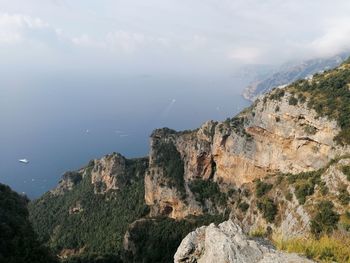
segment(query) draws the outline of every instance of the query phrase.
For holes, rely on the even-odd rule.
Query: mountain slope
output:
[[[99,160],[90,162],[87,167],[75,172],[67,172],[57,188],[30,204],[31,218],[41,239],[47,242],[63,258],[80,253],[93,254],[97,252],[105,256],[111,254],[118,255],[122,247],[123,237],[129,224],[148,213],[143,199],[144,195],[143,178],[147,163],[147,159],[128,160],[118,154],[111,154]],[[116,260],[120,256],[115,256]]]
[[[245,89],[243,93],[243,97],[249,100],[253,101],[257,98],[263,94],[268,92],[272,89],[279,86],[286,85],[295,81],[299,79],[303,79],[309,77],[314,74],[320,72],[334,68],[338,66],[348,57],[349,53],[343,53],[329,58],[319,59],[313,59],[305,61],[295,64],[288,64],[283,66],[276,72],[265,78],[256,80],[247,87]]]
[[[55,258],[51,256],[48,250],[39,243],[28,218],[28,213],[27,206],[28,200],[14,192],[6,185],[0,184],[0,258],[0,262],[14,263],[29,262],[37,263],[56,262]]]
[[[179,132],[166,128],[155,130],[150,137],[151,148],[148,159],[128,160],[116,153],[91,162],[79,171],[67,173],[57,188],[32,203],[30,207],[32,221],[42,240],[46,241],[57,253],[72,260],[72,256],[97,257],[112,253],[115,260],[122,260],[126,262],[169,262],[183,237],[198,226],[225,220],[229,217],[237,222],[246,233],[263,236],[276,241],[298,240],[305,237],[316,242],[325,236],[345,238],[343,243],[350,242],[350,150],[349,146],[350,140],[350,65],[348,60],[339,67],[316,75],[311,79],[297,81],[286,87],[274,89],[238,115],[223,122],[208,121],[196,130]],[[345,262],[347,250],[342,248],[337,252],[332,246],[329,250],[334,261]],[[311,257],[325,259],[315,252]]]

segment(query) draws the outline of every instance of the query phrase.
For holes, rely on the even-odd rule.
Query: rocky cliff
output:
[[[294,96],[287,90],[275,90],[263,99],[256,101],[254,105],[237,116],[224,122],[207,122],[197,130],[186,132],[177,132],[166,129],[156,130],[151,137],[150,165],[145,178],[145,199],[153,214],[167,214],[173,218],[182,218],[190,214],[198,214],[203,212],[205,208],[196,202],[190,185],[197,180],[211,181],[218,184],[223,192],[229,191],[230,187],[237,188],[272,174],[281,173],[297,173],[316,170],[326,166],[335,157],[344,154],[347,150],[337,145],[333,138],[340,132],[340,128],[336,121],[318,115],[316,111],[308,107],[306,102],[295,105],[290,104],[290,99]],[[183,170],[174,175],[170,174],[167,166],[175,157],[179,159],[179,163],[183,166]],[[165,150],[169,152],[168,148],[172,148],[172,159],[164,163],[159,160]],[[268,98],[282,92],[284,93],[276,100]],[[178,176],[177,184],[172,183],[173,176]]]
[[[274,89],[238,115],[221,122],[209,121],[196,130],[178,132],[167,128],[155,130],[150,136],[150,152],[148,158],[129,160],[115,153],[90,162],[86,167],[64,175],[57,188],[49,192],[31,204],[31,218],[40,236],[58,253],[69,250],[85,254],[105,255],[111,253],[128,262],[169,262],[182,238],[196,227],[214,222],[221,222],[230,218],[246,233],[257,233],[272,240],[284,240],[303,237],[321,237],[339,231],[344,239],[349,240],[350,220],[349,204],[350,200],[350,97],[349,93],[350,75],[350,64],[348,60],[338,68],[324,72],[306,80],[301,80],[283,88]],[[256,244],[260,251],[259,261],[264,258],[263,254],[272,252],[267,248],[261,248]],[[216,231],[226,231],[211,227]]]

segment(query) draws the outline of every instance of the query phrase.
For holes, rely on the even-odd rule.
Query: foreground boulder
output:
[[[289,254],[276,251],[269,243],[263,240],[255,240],[251,239],[244,234],[241,228],[230,220],[228,220],[217,226],[213,224],[199,228],[187,235],[180,245],[174,257],[174,262],[177,263],[209,263],[213,262],[220,263],[291,263],[303,263],[314,262],[294,254]]]

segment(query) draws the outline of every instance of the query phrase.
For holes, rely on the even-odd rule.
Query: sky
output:
[[[31,73],[66,71],[117,71],[121,73],[152,74],[187,74],[198,73],[203,74],[228,71],[243,65],[268,64],[279,64],[290,60],[328,56],[347,50],[350,46],[350,1],[346,0],[292,0],[164,0],[4,0],[0,0],[0,69],[3,74],[15,74],[20,71]]]

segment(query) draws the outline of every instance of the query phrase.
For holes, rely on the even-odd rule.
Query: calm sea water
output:
[[[248,80],[230,76],[123,76],[70,76],[66,74],[53,74],[48,76],[24,77],[9,77],[2,80],[0,91],[0,182],[10,185],[14,190],[26,193],[30,198],[35,198],[55,186],[64,172],[81,167],[91,159],[100,157],[113,151],[122,153],[125,157],[139,157],[147,155],[149,147],[149,136],[153,129],[161,127],[168,127],[178,130],[196,128],[208,119],[221,120],[234,115],[249,104],[240,95],[243,87],[247,84]],[[31,162],[26,165],[18,162],[19,158],[26,158]]]

